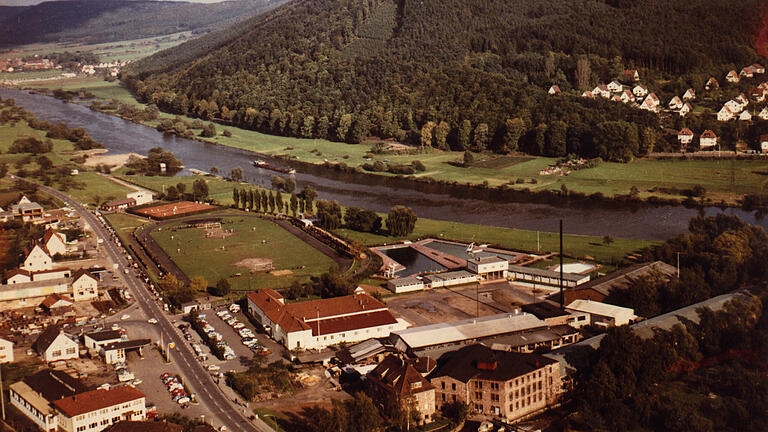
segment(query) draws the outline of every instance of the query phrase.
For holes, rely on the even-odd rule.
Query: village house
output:
[[[132,198],[124,198],[126,199],[115,200],[106,202],[101,205],[101,210],[108,212],[115,212],[127,209],[136,206],[136,200]]]
[[[743,93],[732,100],[739,105],[739,110],[746,108],[749,104],[749,100]]]
[[[9,387],[9,399],[12,405],[18,409],[23,415],[31,420],[42,430],[46,432],[58,432],[58,415],[52,403],[57,400],[88,391],[83,383],[64,372],[55,370],[45,369],[34,374],[25,377]]]
[[[658,108],[660,104],[660,100],[658,98],[654,93],[650,93],[643,101],[640,106],[640,108],[646,110],[654,112],[658,111]]]
[[[50,256],[55,256],[56,254],[63,255],[67,254],[69,251],[65,235],[57,232],[50,228],[46,230],[42,240],[42,244]]]
[[[649,93],[648,88],[642,85],[638,85],[633,88],[632,92],[636,98],[643,98]]]
[[[768,154],[768,134],[765,134],[760,137],[760,152],[763,154]]]
[[[23,263],[20,267],[20,269],[32,272],[39,272],[53,269],[53,260],[46,250],[39,243],[35,243],[29,251]]]
[[[590,300],[575,300],[564,308],[569,311],[576,312],[585,313],[589,315],[589,320],[591,325],[606,327],[620,326],[630,324],[638,319],[633,309]]]
[[[725,80],[730,83],[737,83],[740,81],[740,77],[738,73],[734,70],[730,70],[725,77]]]
[[[3,210],[1,206],[0,209],[0,222],[4,223],[9,221],[13,219],[13,214],[11,210]]]
[[[0,338],[0,364],[9,363],[13,363],[14,361],[13,345],[15,345],[11,341]]]
[[[74,302],[59,294],[55,293],[48,296],[41,302],[40,307],[42,310],[50,315],[63,315],[72,311],[73,309]]]
[[[588,98],[591,99],[595,99],[596,97],[592,91],[586,91],[582,93],[582,97]]]
[[[699,144],[701,150],[712,148],[716,146],[718,142],[718,138],[713,131],[709,130],[705,130],[700,136]]]
[[[634,102],[635,101],[635,97],[634,96],[630,90],[625,90],[621,93],[620,97],[620,101],[625,104],[630,102]]]
[[[11,207],[11,211],[14,217],[19,217],[25,223],[39,223],[43,221],[43,207],[38,203],[30,201],[26,196],[22,196],[18,203]]]
[[[126,199],[133,199],[135,202],[135,206],[139,206],[153,202],[154,197],[151,191],[144,190],[140,190],[126,194]]]
[[[560,363],[540,355],[494,350],[478,343],[443,355],[438,362],[438,367],[428,376],[429,380],[436,390],[436,408],[440,409],[444,404],[458,401],[468,404],[471,414],[487,418],[498,418],[508,421],[517,421],[542,411],[556,403],[562,391]]]
[[[58,269],[33,272],[22,269],[11,270],[6,275],[7,279],[5,284],[0,285],[0,302],[18,302],[17,307],[24,307],[29,300],[35,300],[39,301],[53,294],[63,295],[68,294],[75,301],[86,301],[98,297],[98,279],[86,270],[82,269],[73,272],[68,269]]]
[[[403,410],[414,409],[419,412],[421,419],[420,423],[431,422],[435,412],[435,388],[424,376],[433,370],[436,365],[435,361],[429,357],[417,359],[406,358],[401,355],[394,355],[390,354],[370,372],[366,376],[367,390],[374,402],[383,407],[389,406],[393,403],[399,403]],[[420,372],[417,368],[425,369]]]
[[[692,105],[688,102],[685,102],[681,108],[677,111],[680,116],[684,117],[692,111],[693,109]]]
[[[64,432],[78,432],[87,431],[98,432],[104,430],[112,424],[123,420],[142,421],[146,419],[146,397],[142,392],[131,386],[112,387],[108,390],[102,389],[93,390],[56,400],[52,404],[57,411],[58,419],[58,427]]]
[[[707,82],[705,85],[705,90],[710,91],[708,90],[718,89],[720,86],[718,81],[715,77],[711,77]]]
[[[744,110],[739,116],[739,121],[750,121],[752,120],[752,116],[750,112],[748,110]]]
[[[672,110],[677,110],[683,107],[683,102],[680,97],[676,96],[672,98],[668,104],[669,109]]]
[[[623,78],[625,82],[636,82],[640,80],[640,76],[637,70],[632,69],[630,70],[624,70],[622,74]]]
[[[758,117],[762,120],[768,120],[768,107],[764,107],[758,115]]]
[[[608,90],[613,93],[617,93],[622,91],[623,89],[623,85],[617,81],[613,81],[607,85]]]
[[[343,342],[356,342],[375,337],[386,337],[393,331],[405,328],[407,323],[397,320],[383,303],[363,292],[346,296],[286,304],[282,295],[271,289],[263,289],[247,295],[247,309],[250,314],[274,339],[290,349],[320,349]]]
[[[749,91],[749,95],[751,99],[758,103],[765,101],[766,97],[766,92],[764,88],[754,88]]]
[[[724,105],[718,113],[717,116],[717,120],[722,122],[726,122],[731,120],[734,118],[734,114],[732,110],[727,106],[729,105]]]
[[[558,85],[553,85],[549,88],[548,93],[550,95],[554,95],[562,93]]]
[[[759,64],[752,64],[751,67],[754,74],[764,74],[765,72],[765,68],[763,65]]]
[[[683,96],[683,100],[686,101],[691,101],[696,99],[695,89],[690,88],[688,89],[687,89]]]
[[[686,147],[692,142],[694,137],[694,133],[689,129],[687,128],[683,128],[682,130],[678,132],[677,138],[681,145],[681,147]]]
[[[45,329],[31,347],[37,352],[43,361],[49,363],[61,360],[75,359],[79,357],[79,348],[78,343],[69,338],[56,324]]]
[[[611,93],[607,86],[605,85],[597,85],[592,91],[593,94],[604,98],[610,98],[611,94]]]

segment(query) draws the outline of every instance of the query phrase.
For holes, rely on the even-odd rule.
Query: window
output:
[[[491,390],[499,390],[499,383],[492,383],[490,384]]]
[[[452,396],[452,400],[454,403],[457,399],[457,398],[455,394],[453,395]]]
[[[491,401],[494,402],[498,402],[499,400],[499,394],[493,393],[491,395]]]
[[[445,393],[442,393],[441,395],[441,399],[444,403],[446,401],[446,397]]]
[[[515,398],[519,398],[519,390],[515,390],[514,395]]]
[[[543,387],[542,381],[539,381],[538,384],[538,390],[541,391]]]
[[[456,389],[456,385],[457,384],[453,383],[451,385],[453,391],[457,390]]]
[[[483,397],[483,393],[481,392],[476,392],[474,393],[475,399],[481,400]]]
[[[53,357],[57,357],[62,355],[62,354],[61,350],[56,350],[51,353],[51,354]]]
[[[442,383],[441,381],[441,388],[444,389],[446,388],[444,380]]]
[[[74,354],[76,352],[76,348],[72,347],[71,348],[67,348],[66,350],[66,354]]]

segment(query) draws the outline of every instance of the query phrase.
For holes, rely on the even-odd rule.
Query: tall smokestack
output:
[[[559,280],[560,286],[560,305],[561,309],[564,309],[564,299],[563,276],[564,271],[563,268],[563,223],[562,218],[559,222],[560,246],[560,282]]]

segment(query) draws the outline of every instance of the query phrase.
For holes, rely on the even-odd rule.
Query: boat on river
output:
[[[295,174],[296,170],[292,168],[285,168],[272,165],[265,161],[261,160],[254,160],[252,164],[258,168],[262,168],[282,173],[289,174]]]

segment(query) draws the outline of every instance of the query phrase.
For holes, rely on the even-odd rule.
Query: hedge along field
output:
[[[319,275],[329,270],[334,263],[331,259],[282,228],[270,221],[254,217],[231,215],[218,215],[214,213],[201,216],[207,218],[222,217],[222,229],[227,231],[232,230],[232,236],[205,238],[206,230],[193,228],[172,231],[183,223],[170,224],[152,232],[152,236],[157,242],[189,277],[202,276],[213,286],[221,278],[228,279],[234,290],[254,290],[264,288],[279,288],[288,286],[295,281],[306,282],[311,275]],[[244,259],[271,259],[275,270],[284,271],[277,275],[262,271],[251,273],[247,267],[239,265]]]

